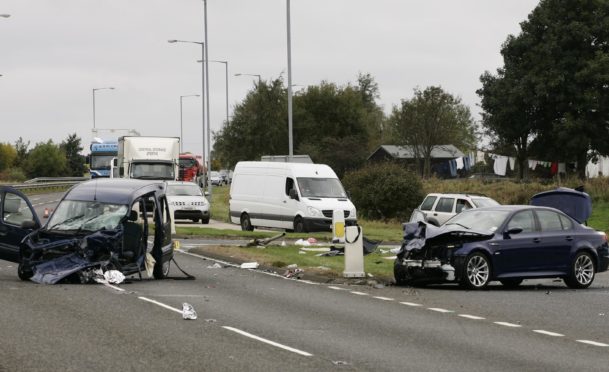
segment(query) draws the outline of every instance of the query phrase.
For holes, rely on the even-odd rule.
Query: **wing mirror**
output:
[[[295,189],[291,189],[289,192],[290,199],[293,199],[299,201],[299,197],[297,191]]]
[[[36,222],[32,220],[26,220],[22,222],[20,227],[23,229],[35,229],[37,226]]]
[[[520,233],[524,230],[523,229],[522,227],[514,227],[504,232],[504,237],[505,239],[509,239],[511,235]]]

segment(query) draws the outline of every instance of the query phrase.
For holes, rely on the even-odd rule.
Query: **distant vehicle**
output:
[[[329,165],[315,164],[252,161],[238,163],[235,168],[230,190],[229,209],[231,222],[241,225],[242,230],[252,230],[256,227],[266,227],[281,228],[291,231],[301,232],[318,231],[331,231],[333,210],[343,210],[346,225],[355,225],[357,221],[355,207],[349,199],[339,179]]]
[[[197,184],[191,182],[173,181],[167,181],[167,197],[170,205],[173,209],[174,213],[174,220],[183,219],[188,219],[198,223],[199,219],[204,224],[208,224],[210,219],[209,203],[203,194],[200,188]]]
[[[199,160],[201,158],[189,152],[179,154],[179,172],[178,181],[187,181],[197,183],[200,187],[204,186],[204,176],[205,168]]]
[[[117,179],[97,179],[81,183],[71,188],[64,196],[43,228],[28,198],[23,194],[9,187],[0,187],[0,208],[3,212],[3,217],[0,221],[0,231],[6,232],[0,236],[0,258],[18,263],[18,276],[23,280],[31,279],[40,283],[52,284],[64,280],[80,282],[87,282],[96,275],[95,270],[116,270],[128,275],[145,271],[146,253],[150,252],[156,262],[153,268],[154,278],[164,279],[168,274],[173,253],[171,229],[171,218],[163,182]]]
[[[452,194],[430,193],[425,198],[417,210],[424,214],[426,221],[434,225],[439,226],[455,215],[465,210],[469,209],[499,205],[494,199],[481,195],[471,194]],[[420,218],[420,212],[415,215],[411,216],[411,223],[416,218]]]
[[[224,169],[223,169],[219,171],[221,177],[224,184],[227,185],[230,183],[230,177],[229,179],[230,173],[228,170]]]
[[[115,178],[127,178],[157,180],[176,180],[178,177],[178,170],[180,139],[177,137],[157,137],[135,136],[124,136],[119,138],[118,145],[118,153],[116,163],[112,167],[112,176]]]
[[[210,181],[212,185],[217,186],[221,186],[223,183],[224,185],[224,180],[220,173],[217,171],[212,171],[210,174]]]
[[[609,264],[609,250],[606,234],[582,225],[575,219],[556,209],[547,207],[507,205],[472,209],[461,212],[439,227],[422,222],[404,224],[404,241],[394,264],[394,275],[397,284],[423,284],[448,282],[459,283],[467,289],[484,289],[490,281],[499,280],[505,287],[517,287],[524,279],[543,278],[561,278],[569,288],[586,288],[592,284],[596,273],[606,271]],[[577,206],[573,210],[583,210]]]
[[[114,142],[109,142],[99,143],[97,142],[91,143],[90,148],[89,163],[91,178],[110,177],[110,173],[112,161],[113,158],[116,158],[118,151],[118,144],[115,140]]]

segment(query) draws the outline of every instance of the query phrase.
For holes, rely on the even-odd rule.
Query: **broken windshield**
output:
[[[127,215],[128,207],[127,205],[110,204],[91,201],[81,201],[63,200],[59,205],[49,221],[47,230],[63,231],[74,230],[80,230],[95,231],[105,229],[107,230],[116,229],[122,218]]]
[[[457,225],[466,229],[474,229],[480,231],[486,231],[493,232],[504,222],[510,211],[486,210],[472,209],[463,212],[450,219],[444,224],[445,226],[452,225]]]

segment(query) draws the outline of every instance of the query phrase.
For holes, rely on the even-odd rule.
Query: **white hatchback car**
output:
[[[462,211],[468,209],[486,207],[499,205],[499,203],[493,199],[482,195],[472,194],[450,194],[430,193],[425,198],[419,207],[413,213],[411,220],[415,218],[414,213],[423,214],[426,221],[437,226],[443,225],[446,221]]]
[[[196,183],[179,181],[167,181],[167,189],[166,193],[169,204],[174,212],[174,219],[189,219],[195,222],[201,220],[203,224],[208,224],[210,219],[209,203]]]

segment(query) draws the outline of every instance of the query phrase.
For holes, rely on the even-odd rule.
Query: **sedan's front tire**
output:
[[[579,252],[575,257],[572,263],[569,276],[564,279],[565,283],[569,288],[582,289],[589,287],[592,283],[594,279],[596,270],[593,258],[588,252]]]
[[[487,256],[479,252],[475,252],[466,257],[460,283],[465,288],[477,290],[485,288],[491,280],[491,265]]]

